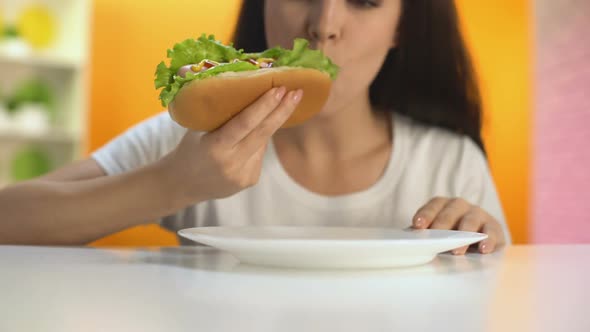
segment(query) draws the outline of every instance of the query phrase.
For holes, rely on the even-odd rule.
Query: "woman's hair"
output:
[[[375,109],[397,112],[425,124],[441,127],[470,137],[485,152],[481,134],[482,109],[479,91],[469,55],[461,34],[457,10],[453,0],[402,0],[402,12],[396,34],[396,47],[390,50],[382,67],[370,87],[370,100]],[[264,0],[243,0],[242,6],[233,40],[235,47],[244,49],[249,52],[261,51],[267,48],[264,23]]]

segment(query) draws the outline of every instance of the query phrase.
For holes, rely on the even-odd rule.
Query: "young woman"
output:
[[[173,230],[188,227],[220,225],[310,225],[406,227],[478,231],[490,235],[476,247],[481,253],[488,253],[510,240],[500,203],[488,168],[481,136],[481,105],[469,58],[461,37],[455,4],[450,0],[245,0],[235,35],[235,46],[250,51],[260,51],[273,46],[291,47],[294,37],[304,37],[342,68],[322,113],[299,127],[278,130],[304,95],[300,91],[270,90],[224,126],[211,133],[188,131],[175,124],[166,111],[139,124],[94,153],[90,158],[65,167],[43,177],[6,188],[0,192],[0,243],[63,244],[82,244],[127,227],[160,220],[163,226]],[[464,254],[467,248],[460,248],[455,254]]]

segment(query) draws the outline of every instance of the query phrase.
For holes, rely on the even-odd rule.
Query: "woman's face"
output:
[[[321,115],[325,116],[367,95],[369,86],[377,74],[390,48],[394,46],[395,32],[401,12],[401,0],[265,0],[265,18],[266,38],[269,47],[280,46],[291,49],[294,38],[301,37],[310,40],[311,47],[321,50],[341,68],[338,78],[333,85],[330,97]]]

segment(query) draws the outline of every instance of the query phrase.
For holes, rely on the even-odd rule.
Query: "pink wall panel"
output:
[[[538,243],[590,243],[590,0],[536,0],[535,18],[536,48],[535,82],[536,86],[533,147],[533,180],[531,214],[532,218],[531,229],[532,241]]]

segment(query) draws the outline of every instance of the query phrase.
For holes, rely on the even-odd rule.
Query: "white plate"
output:
[[[432,261],[437,254],[481,241],[488,236],[484,234],[468,232],[437,230],[404,230],[385,228],[317,227],[266,226],[268,227],[247,226],[243,227],[201,227],[179,230],[179,235],[192,240],[230,253],[243,263],[278,267],[334,269],[384,268],[419,265]]]

